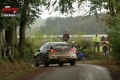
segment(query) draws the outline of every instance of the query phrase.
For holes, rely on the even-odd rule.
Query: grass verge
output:
[[[1,62],[0,60],[0,66],[1,64],[0,69],[0,80],[13,80],[13,78],[19,75],[23,74],[27,71],[31,70],[33,68],[31,68],[29,63],[25,63],[24,61],[16,62],[12,63],[6,60],[2,60]]]

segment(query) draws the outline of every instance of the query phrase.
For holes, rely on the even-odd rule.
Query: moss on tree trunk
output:
[[[19,32],[20,30],[19,34],[20,33],[19,37],[20,35],[19,45],[19,49],[20,55],[23,59],[24,58],[25,46],[25,31],[26,25],[26,21],[22,21],[24,22],[20,22],[20,28]]]
[[[11,60],[9,61],[13,61],[14,57],[14,32],[15,32],[14,28],[9,28],[9,30],[6,30],[5,33],[5,38],[8,45],[7,48],[8,46],[8,54],[7,52],[8,58]]]

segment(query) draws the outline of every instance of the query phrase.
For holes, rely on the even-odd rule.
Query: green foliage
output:
[[[11,28],[15,27],[19,25],[19,18],[12,17],[8,17],[6,18],[2,18],[2,22],[1,20],[3,26],[5,30],[9,30],[9,28]]]
[[[42,42],[42,36],[37,35],[39,36],[35,37],[27,37],[26,40],[25,50],[24,54],[25,52],[24,56],[24,60],[27,62],[32,62],[33,60],[33,56],[35,53],[43,43]]]
[[[91,8],[89,9],[91,10],[87,11],[83,8],[82,8],[86,14],[88,15],[89,14],[90,15],[95,14],[96,16],[100,13],[102,13],[102,9],[104,8],[108,10],[109,9],[112,14],[112,11],[115,9],[117,12],[119,9],[119,0],[56,0],[52,1],[50,0],[45,1],[47,2],[47,6],[46,9],[48,9],[50,13],[53,11],[60,11],[63,15],[63,12],[66,16],[67,15],[69,14],[70,16],[75,12],[81,11],[81,7],[83,7],[84,4],[85,6]],[[51,7],[55,7],[52,9],[51,11]],[[75,7],[74,5],[75,3]]]
[[[99,56],[101,55],[89,55],[89,60],[103,60],[104,59],[103,55]]]
[[[104,54],[102,53],[100,53],[92,51],[87,51],[86,53],[88,54],[85,56],[87,60],[91,60],[91,61],[95,60],[99,60],[100,61],[104,60]]]
[[[17,60],[19,63],[20,59],[20,56],[17,49],[14,49],[14,60]]]
[[[27,37],[27,41],[29,41],[29,43],[34,47],[32,48],[36,48],[40,47],[41,44],[43,44],[43,38],[44,38],[43,34],[38,31],[37,30],[36,34],[32,35],[34,36]]]
[[[0,28],[7,30],[10,28],[14,27],[19,25],[19,22],[20,18],[14,17],[0,17],[0,25],[1,27]],[[1,5],[0,3],[0,9],[4,8],[6,3],[11,1],[9,0],[2,0],[1,2],[0,0]],[[16,4],[16,2],[14,1],[12,1],[10,2]],[[3,14],[2,10],[0,10],[0,14]]]
[[[93,48],[92,42],[88,40],[81,40],[77,42],[77,44],[79,47],[81,51],[86,51],[84,52],[92,51],[92,46]]]
[[[50,14],[53,10],[55,12],[56,11],[60,11],[62,13],[66,13],[66,15],[70,13],[72,14],[74,12],[73,3],[76,1],[74,0],[56,0],[50,1],[52,0],[46,0],[47,4],[46,9],[49,10]],[[51,11],[51,6],[52,7],[55,7],[53,8],[52,9]]]
[[[24,0],[19,2],[20,6],[21,17],[21,21],[27,21],[27,25],[29,26],[29,25],[34,23],[36,19],[36,18],[40,18],[41,13],[42,15],[43,10],[43,6],[47,5],[45,4],[47,3],[43,0]],[[24,3],[24,4],[23,5],[23,3]]]
[[[116,16],[110,19],[110,21],[108,21],[108,25],[109,29],[106,30],[107,35],[108,33],[109,38],[108,38],[112,48],[112,50],[114,53],[113,57],[114,56],[119,62],[120,60],[120,59],[117,58],[120,58],[120,15],[116,15]],[[112,21],[111,22],[111,20],[112,20]]]
[[[24,60],[28,62],[32,62],[33,58],[33,56],[37,50],[38,48],[39,50],[39,46],[40,47],[42,43],[41,43],[43,38],[42,34],[39,33],[41,32],[36,32],[36,34],[35,35],[26,37],[26,43],[24,47],[25,49],[24,54],[25,52],[24,56]]]
[[[33,57],[34,52],[33,51],[34,45],[32,44],[31,43],[29,38],[25,39],[27,40],[25,47],[25,49],[24,60],[28,62],[31,62]]]
[[[75,33],[80,34],[76,37],[73,35],[72,34],[71,44],[73,40],[74,41],[75,41],[78,49],[80,49],[82,51],[86,51],[84,52],[89,51],[93,50],[92,49],[92,45],[93,46],[91,41],[90,40],[86,40],[82,37],[83,33],[79,31]],[[74,29],[73,30],[74,32]]]

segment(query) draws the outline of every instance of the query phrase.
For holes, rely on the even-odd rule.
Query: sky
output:
[[[65,16],[65,15],[57,12],[55,13],[49,14],[49,12],[48,11],[44,11],[44,13],[40,16],[42,19],[46,19],[50,17],[70,17],[70,15]],[[72,17],[78,16],[79,15],[83,15],[81,14],[75,13],[71,15],[73,16]]]
[[[89,15],[86,13],[89,12],[90,8],[88,7],[90,4],[90,2],[86,1],[82,3],[79,9],[77,6],[77,3],[74,3],[73,5],[75,8],[76,12],[72,14],[72,17],[81,16]],[[46,10],[45,9],[43,13],[40,17],[43,19],[46,19],[50,17],[70,17],[70,15],[68,15],[66,16],[58,12],[56,12],[49,14],[50,13]],[[105,13],[107,11],[104,9],[102,9],[102,12]],[[98,11],[98,13],[99,13],[99,12]]]
[[[76,8],[74,9],[78,12],[75,12],[73,15],[72,13],[72,17],[73,17],[81,15],[85,15],[85,13],[89,11],[89,8],[87,7],[89,3],[88,0],[87,2],[83,2],[83,3],[78,10],[77,5],[77,3],[75,3],[72,5]],[[50,13],[46,10],[44,10],[43,15],[42,13],[41,18],[46,19],[50,17],[70,17],[70,14],[69,14],[66,16],[58,12],[59,11],[49,14]]]

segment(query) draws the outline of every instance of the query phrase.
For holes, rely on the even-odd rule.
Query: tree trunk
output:
[[[19,49],[20,55],[23,59],[24,58],[25,46],[25,31],[26,25],[26,21],[22,21],[24,22],[20,22],[20,28],[19,32],[20,30],[19,34],[20,38],[19,36],[20,39],[19,40]]]
[[[0,60],[2,57],[2,30],[0,28]]]
[[[21,17],[20,28],[19,32],[20,30],[19,35],[19,39],[20,37],[19,42],[19,50],[21,58],[25,59],[24,58],[25,46],[26,46],[25,43],[25,32],[27,21],[27,15],[26,17],[28,6],[29,8],[29,1],[27,0],[25,0],[23,5],[22,6],[22,12]]]
[[[114,6],[114,2],[113,2],[110,0],[108,0],[108,2],[110,14],[112,17],[115,15]]]
[[[13,61],[14,57],[14,28],[9,28],[9,30],[6,30],[5,33],[5,38],[8,45],[7,46],[7,54],[10,61]]]
[[[14,32],[14,58],[17,60],[19,60],[19,55],[18,52],[19,54],[18,49],[18,44],[17,31],[15,27]]]
[[[4,18],[0,17],[0,60],[2,58],[6,58],[6,56],[7,44],[5,38],[5,34],[4,27],[2,23],[2,19]],[[1,8],[1,4],[0,6]],[[1,13],[1,12],[0,11],[0,13]]]
[[[115,1],[118,3],[116,11],[117,14],[120,14],[120,0]]]

